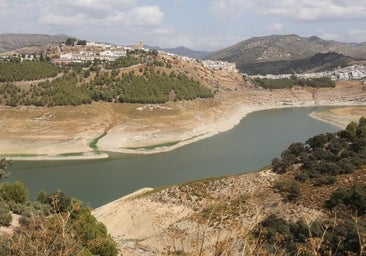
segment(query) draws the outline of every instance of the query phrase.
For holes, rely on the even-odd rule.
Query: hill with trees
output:
[[[1,103],[13,107],[21,105],[27,106],[31,105],[38,106],[59,106],[89,104],[93,101],[100,101],[120,103],[164,103],[169,101],[188,100],[199,98],[211,98],[215,96],[212,90],[189,77],[178,69],[172,67],[172,62],[158,56],[157,52],[153,51],[148,53],[142,52],[133,52],[126,57],[122,57],[113,62],[105,62],[98,60],[81,64],[73,63],[60,67],[45,61],[22,61],[18,58],[11,58],[0,61],[0,83]],[[14,83],[14,81],[30,81],[30,86]],[[45,81],[32,81],[41,79]]]

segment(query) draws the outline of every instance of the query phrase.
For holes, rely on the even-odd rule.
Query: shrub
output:
[[[5,201],[10,202],[8,201],[13,201],[16,203],[24,203],[28,201],[28,191],[26,187],[20,181],[16,181],[13,183],[8,183],[8,182],[1,184],[0,189],[0,195]]]
[[[333,176],[320,176],[322,177],[318,177],[314,182],[315,187],[316,186],[329,185],[334,184],[336,182],[336,178]]]
[[[301,219],[296,222],[292,222],[290,223],[283,219],[276,216],[277,215],[272,214],[260,223],[260,231],[257,229],[256,231],[258,236],[260,234],[262,239],[264,240],[264,248],[266,248],[269,253],[273,254],[277,254],[278,249],[284,249],[286,253],[290,253],[287,255],[297,255],[299,245],[303,248],[306,241],[309,236],[308,228],[304,221]]]
[[[283,196],[289,201],[292,202],[296,201],[301,194],[300,183],[294,180],[279,180],[275,185],[275,189],[277,189],[281,194]]]
[[[41,190],[38,195],[36,201],[40,202],[41,203],[47,203],[47,193],[43,190]]]
[[[12,215],[11,217],[10,209],[6,202],[4,200],[0,199],[0,226],[9,226],[12,220]]]
[[[329,199],[325,202],[325,206],[328,208],[340,208],[346,210],[352,211],[353,212],[357,211],[359,215],[364,215],[366,212],[366,185],[357,185],[359,186],[355,186],[348,190],[346,190],[342,188],[337,189],[336,191],[332,193]]]
[[[71,198],[67,196],[62,192],[59,191],[48,195],[47,198],[47,204],[50,205],[51,208],[54,213],[64,212],[68,212],[66,211],[70,210],[71,202]]]
[[[9,201],[8,204],[10,208],[11,211],[16,214],[22,215],[24,211],[27,207],[26,205],[19,203],[14,202],[16,201]]]

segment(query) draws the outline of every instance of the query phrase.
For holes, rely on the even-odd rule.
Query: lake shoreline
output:
[[[197,130],[199,130],[200,134],[195,134],[190,130],[182,132],[181,136],[189,137],[188,139],[172,142],[174,138],[171,141],[167,140],[164,146],[159,145],[155,147],[150,140],[144,140],[145,145],[137,148],[120,148],[116,149],[110,148],[100,150],[101,153],[95,152],[88,152],[76,153],[72,152],[68,153],[51,155],[9,156],[3,156],[14,161],[37,161],[80,160],[106,159],[110,157],[107,152],[126,154],[154,154],[167,152],[200,140],[205,139],[230,130],[240,123],[248,114],[259,111],[275,109],[290,108],[313,107],[317,106],[322,107],[327,106],[331,107],[352,106],[357,106],[362,105],[358,102],[329,101],[317,102],[306,102],[302,101],[288,105],[272,103],[260,105],[261,104],[241,104],[237,105],[235,110],[228,113],[222,113],[221,117],[214,122],[210,122],[202,127],[193,127]],[[341,128],[341,126],[331,122],[312,113],[311,112],[310,116],[320,121],[326,122]],[[117,134],[110,137],[110,141],[116,139],[116,136],[122,136]]]

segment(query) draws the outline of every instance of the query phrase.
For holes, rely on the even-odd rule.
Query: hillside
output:
[[[0,52],[10,51],[18,49],[25,47],[35,47],[44,46],[50,44],[58,44],[66,40],[68,36],[64,35],[56,35],[34,34],[13,34],[8,33],[4,34],[0,34]]]
[[[235,63],[240,66],[250,63],[258,63],[280,61],[286,61],[304,59],[310,58],[318,53],[323,53],[334,52],[358,59],[366,59],[366,49],[365,44],[346,43],[324,40],[317,37],[301,37],[297,35],[270,35],[272,36],[256,37],[237,43],[237,44],[222,50],[210,54],[205,58],[212,59],[222,60]]]
[[[349,66],[353,63],[357,62],[357,59],[334,52],[329,52],[327,53],[318,53],[314,55],[309,58],[294,60],[287,60],[266,62],[244,63],[237,65],[239,69],[249,75],[253,75],[260,74],[264,75],[269,74],[290,74],[312,72],[316,72],[327,71],[332,70],[339,67],[344,67]]]
[[[365,222],[366,177],[365,173],[366,153],[365,148],[358,145],[365,142],[363,130],[366,124],[366,119],[361,118],[358,124],[354,122],[345,130],[332,134],[322,134],[309,139],[305,144],[295,142],[281,154],[281,159],[273,159],[273,166],[259,172],[197,181],[160,189],[144,189],[99,208],[93,212],[97,219],[105,223],[121,248],[123,255],[199,255],[354,255],[362,255],[365,248]]]

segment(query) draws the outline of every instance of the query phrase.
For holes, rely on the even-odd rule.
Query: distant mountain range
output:
[[[198,59],[202,59],[206,57],[209,53],[208,51],[199,51],[193,50],[183,46],[175,48],[161,48],[156,46],[154,47],[147,46],[148,50],[149,49],[159,50],[174,54],[182,56],[186,56],[192,58]]]
[[[50,44],[54,44],[59,43],[64,41],[69,37],[66,35],[56,35],[34,34],[13,34],[8,33],[4,34],[0,34],[0,52],[10,51],[18,49],[25,47],[44,46]]]
[[[272,36],[256,37],[238,43],[230,47],[211,53],[205,57],[206,59],[221,60],[236,63],[241,72],[250,74],[261,73],[270,73],[274,74],[281,73],[291,73],[293,68],[297,72],[304,72],[312,69],[317,70],[324,68],[329,68],[339,64],[346,65],[351,62],[366,59],[366,43],[357,44],[355,43],[346,43],[334,41],[327,41],[315,36],[307,38],[296,35],[270,35]]]

